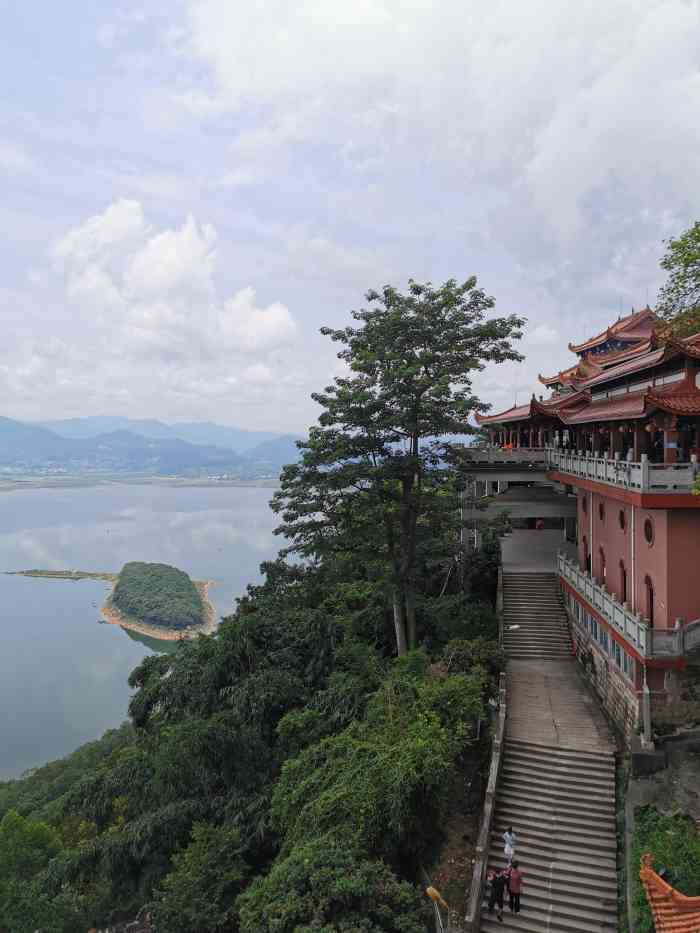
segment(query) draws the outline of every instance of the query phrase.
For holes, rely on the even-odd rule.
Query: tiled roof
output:
[[[700,933],[700,897],[689,897],[678,892],[659,876],[651,867],[651,855],[647,853],[641,857],[640,877],[654,921],[657,933]]]
[[[652,389],[647,392],[647,401],[650,406],[656,407],[673,414],[682,415],[695,415],[700,414],[700,390],[688,385],[686,381],[670,389]]]
[[[514,406],[503,412],[493,415],[483,416],[477,413],[475,416],[477,424],[493,424],[528,419],[531,414],[531,406],[529,402],[527,405],[516,407]]]
[[[620,319],[597,335],[579,344],[569,344],[569,348],[572,352],[581,353],[598,346],[613,338],[620,340],[632,340],[643,339],[650,336],[657,318],[653,311],[648,307],[638,312],[634,312],[626,317]]]
[[[558,412],[559,418],[566,424],[581,424],[596,421],[602,421],[640,418],[644,416],[646,408],[646,397],[644,391],[635,393],[631,393],[615,398],[597,401],[571,412],[563,410]]]
[[[666,353],[665,347],[646,353],[639,357],[634,358],[604,371],[604,372],[585,381],[586,387],[591,387],[612,380],[616,378],[634,373],[656,365],[663,360]]]

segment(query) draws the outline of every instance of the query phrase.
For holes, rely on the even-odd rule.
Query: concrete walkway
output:
[[[489,869],[505,868],[502,834],[511,825],[517,836],[515,856],[524,875],[520,914],[510,914],[507,895],[502,923],[484,911],[480,925],[484,933],[502,930],[542,933],[594,933],[617,930],[617,913],[614,739],[598,706],[578,678],[553,563],[558,533],[516,531],[509,551],[504,546],[504,617],[507,621],[505,648],[508,654],[508,712],[503,767],[498,787]],[[524,573],[522,567],[532,567],[536,572]]]

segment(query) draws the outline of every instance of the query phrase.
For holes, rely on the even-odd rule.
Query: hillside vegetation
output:
[[[493,303],[470,279],[462,286],[450,281],[438,290],[411,283],[409,296],[389,289],[367,296],[373,310],[354,313],[363,326],[330,335],[344,344],[349,373],[315,398],[325,410],[301,450],[301,461],[286,468],[273,503],[286,545],[280,557],[263,565],[261,584],[250,587],[214,635],[179,644],[174,653],[147,656],[131,675],[130,726],[103,740],[103,755],[91,748],[0,790],[0,929],[13,933],[76,933],[131,917],[148,904],[159,933],[352,933],[426,933],[434,923],[421,870],[433,860],[450,813],[453,788],[482,761],[501,660],[494,600],[500,551],[498,534],[484,527],[481,550],[468,554],[461,548],[459,451],[439,444],[439,438],[469,431],[469,413],[484,407],[470,392],[470,374],[488,360],[515,358],[509,340],[518,334],[518,319],[485,319]]]
[[[179,629],[200,625],[205,617],[201,598],[189,575],[173,566],[159,563],[129,562],[122,568],[112,596],[112,604],[122,612],[150,625]]]

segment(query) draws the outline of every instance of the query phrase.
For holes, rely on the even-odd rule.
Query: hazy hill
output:
[[[186,422],[170,424],[154,419],[133,419],[116,416],[89,416],[77,418],[41,422],[39,426],[49,429],[63,437],[77,439],[90,439],[106,433],[124,430],[143,437],[162,439],[179,439],[193,444],[211,446],[224,447],[239,453],[250,450],[259,444],[279,437],[278,433],[265,431],[254,431],[208,422]]]
[[[239,456],[229,449],[212,446],[195,445],[176,438],[146,438],[129,431],[119,430],[89,438],[79,439],[62,437],[50,430],[34,425],[29,425],[6,418],[0,418],[0,467],[33,470],[62,469],[70,471],[93,470],[133,472],[174,473],[199,469],[228,471],[247,466]]]
[[[268,463],[272,466],[279,468],[298,459],[300,452],[296,445],[296,437],[292,435],[285,435],[261,443],[252,449],[245,452],[244,457],[249,460],[261,463]]]

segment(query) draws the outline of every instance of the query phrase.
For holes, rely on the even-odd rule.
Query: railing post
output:
[[[645,490],[649,488],[649,468],[648,455],[644,453],[641,456],[641,489]]]

